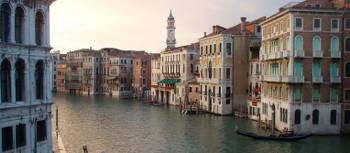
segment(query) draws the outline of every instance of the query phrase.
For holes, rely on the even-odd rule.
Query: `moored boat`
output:
[[[304,139],[309,137],[313,135],[309,134],[305,135],[268,135],[270,136],[259,135],[255,133],[241,130],[236,130],[236,133],[240,135],[250,137],[256,139],[264,140],[268,140],[285,141],[294,141]]]

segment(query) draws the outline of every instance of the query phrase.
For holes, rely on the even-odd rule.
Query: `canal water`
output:
[[[235,120],[231,117],[223,117],[206,114],[206,115],[189,116],[180,114],[178,109],[174,107],[153,106],[142,103],[136,100],[121,100],[108,97],[83,97],[68,95],[55,95],[53,110],[57,106],[59,110],[59,126],[64,145],[69,153],[83,153],[83,145],[87,145],[89,153],[163,153],[226,153],[350,153],[350,137],[326,136],[314,136],[310,138],[296,142],[276,142],[255,140],[237,135],[235,132],[236,127],[252,130],[256,130],[256,123],[251,121],[241,120]]]

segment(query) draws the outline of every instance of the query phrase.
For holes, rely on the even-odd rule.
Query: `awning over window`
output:
[[[164,79],[160,81],[157,83],[168,84],[174,84],[178,82],[178,80],[176,79]]]

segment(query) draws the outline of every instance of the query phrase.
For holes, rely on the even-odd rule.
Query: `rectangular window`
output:
[[[230,79],[230,68],[226,68],[226,79]]]
[[[303,72],[302,65],[301,61],[295,61],[295,75],[298,76],[303,76]]]
[[[232,48],[231,43],[226,43],[226,49],[227,55],[231,55]]]
[[[221,54],[222,48],[222,43],[220,43],[219,47],[219,51]]]
[[[226,102],[226,104],[230,104],[230,99],[227,99]]]
[[[2,150],[3,152],[8,151],[13,149],[13,134],[12,127],[4,127],[6,128],[2,128]]]
[[[346,38],[345,41],[345,51],[348,51],[349,53],[350,49],[350,38]]]
[[[338,67],[336,62],[332,62],[331,65],[331,77],[338,77]]]
[[[321,19],[317,18],[313,19],[313,28],[316,32],[317,31],[321,30]]]
[[[320,86],[318,85],[314,85],[313,88],[312,96],[313,98],[313,102],[320,102]]]
[[[37,142],[45,141],[47,138],[46,122],[45,120],[41,120],[43,121],[38,121],[36,124],[37,128],[36,126],[37,138]]]
[[[350,89],[345,89],[344,94],[344,100],[346,101],[350,101]]]
[[[295,29],[297,29],[301,30],[303,27],[303,23],[302,18],[295,18]]]
[[[294,99],[296,103],[300,103],[302,99],[302,93],[301,89],[302,91],[301,86],[297,85],[296,87],[295,85],[294,92]]]
[[[24,124],[20,124],[16,126],[16,146],[17,148],[22,147],[26,145],[26,125]]]
[[[345,18],[344,25],[345,23],[344,27],[345,25],[345,29],[350,30],[350,18]]]
[[[214,53],[216,53],[216,44],[214,44]]]
[[[331,88],[330,95],[330,99],[331,103],[337,103],[338,101],[338,89],[336,85],[333,85]]]
[[[344,124],[350,124],[350,110],[344,110]]]
[[[333,31],[335,31],[339,30],[339,20],[337,19],[332,19],[331,22],[331,27]]]

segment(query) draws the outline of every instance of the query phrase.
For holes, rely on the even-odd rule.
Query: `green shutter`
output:
[[[315,61],[313,64],[312,72],[314,77],[319,77],[321,73],[320,72],[320,62],[319,61]]]
[[[337,87],[332,87],[331,90],[331,103],[333,103],[337,102],[337,97],[338,93],[337,92]]]
[[[314,86],[313,91],[313,96],[312,94],[313,98],[314,103],[315,102],[319,102],[320,98],[320,87],[318,86]]]
[[[338,76],[338,72],[336,71],[338,71],[338,67],[336,62],[332,62],[331,65],[331,76],[333,77],[337,77]]]
[[[331,52],[338,52],[339,50],[339,41],[338,37],[333,37],[331,40]]]
[[[296,61],[295,64],[295,75],[298,76],[302,76],[303,72],[302,74],[302,63],[300,61]]]
[[[321,41],[319,36],[315,36],[313,39],[313,51],[316,51],[317,52],[321,51]]]
[[[301,90],[301,86],[295,86],[294,94],[295,98],[296,103],[297,102],[300,102],[301,100],[302,95]]]

